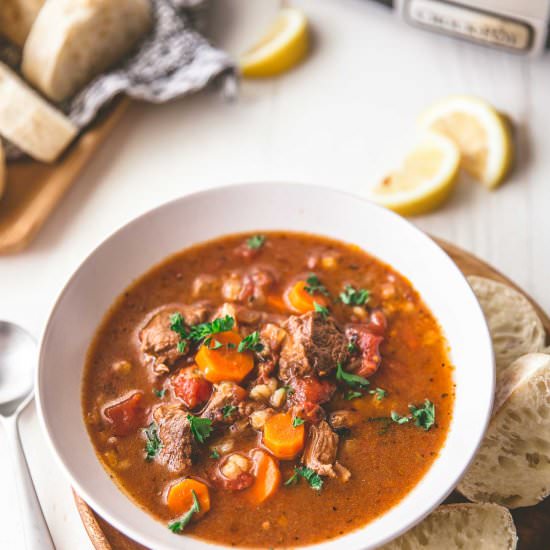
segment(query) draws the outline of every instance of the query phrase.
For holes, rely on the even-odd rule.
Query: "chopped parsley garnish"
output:
[[[248,247],[251,249],[258,249],[262,247],[264,245],[266,238],[264,235],[254,235],[249,238],[248,238],[246,242]]]
[[[295,390],[290,386],[282,386],[282,387],[286,392],[287,395],[290,396],[294,394],[295,392]]]
[[[221,409],[223,417],[224,418],[229,418],[232,414],[234,412],[237,410],[237,407],[233,405],[226,405]]]
[[[187,327],[180,312],[176,312],[170,316],[170,329],[178,334],[180,338],[177,347],[179,353],[185,353],[188,341],[193,341],[198,343],[203,342],[212,349],[219,349],[223,344],[214,339],[214,344],[211,348],[212,337],[216,334],[232,330],[235,322],[234,318],[228,315],[222,318],[218,318],[211,322],[202,323]]]
[[[314,301],[314,308],[315,312],[320,313],[325,319],[329,314],[329,309],[326,307],[321,305]]]
[[[415,425],[422,428],[427,431],[435,424],[435,406],[429,399],[425,399],[423,407],[418,408],[413,405],[409,405],[409,409],[411,412],[412,416],[415,421]]]
[[[297,427],[304,424],[304,420],[302,418],[298,417],[294,417],[292,423],[293,427]]]
[[[398,424],[404,424],[409,422],[410,418],[407,416],[402,416],[397,413],[398,412],[392,411],[390,416],[392,421]]]
[[[351,353],[353,353],[357,351],[359,349],[354,341],[350,341],[347,346],[347,350]]]
[[[342,366],[339,362],[337,366],[336,379],[342,381],[353,387],[365,388],[370,385],[369,381],[365,378],[355,374],[349,373],[343,370]]]
[[[162,399],[164,396],[166,392],[166,389],[164,388],[160,390],[158,389],[153,389],[153,393],[159,398]]]
[[[307,277],[306,281],[306,285],[304,286],[304,290],[311,295],[316,293],[321,294],[328,296],[329,293],[325,286],[321,283],[319,279],[316,275],[312,273]]]
[[[260,352],[264,349],[264,345],[260,342],[260,336],[258,331],[254,331],[243,339],[241,341],[238,346],[237,351],[242,353],[247,350],[258,352]]]
[[[177,534],[182,532],[191,520],[194,514],[200,512],[200,505],[196,494],[194,490],[191,490],[192,495],[193,499],[193,503],[188,511],[178,520],[172,522],[168,524],[168,527],[172,532]]]
[[[402,416],[394,411],[391,412],[391,419],[398,424],[404,424],[414,420],[415,425],[427,431],[435,424],[435,405],[430,400],[426,399],[422,407],[417,407],[414,405],[409,405],[410,415],[406,416]]]
[[[303,477],[309,484],[311,488],[317,491],[320,491],[323,485],[323,480],[316,472],[309,468],[305,466],[294,467],[294,472],[292,476],[284,483],[285,487],[296,483],[299,477]]]
[[[196,441],[200,443],[204,443],[207,438],[209,437],[213,430],[212,426],[212,422],[210,419],[198,417],[188,414],[187,417],[190,423],[191,432]]]
[[[386,397],[388,392],[386,390],[377,387],[377,388],[373,390],[369,390],[369,394],[374,395],[375,395],[378,401],[382,401],[382,399]]]
[[[360,392],[351,390],[347,392],[346,392],[344,396],[346,400],[351,400],[362,397],[364,395]]]
[[[365,289],[357,289],[352,286],[348,284],[345,287],[344,291],[340,293],[339,297],[342,302],[347,305],[357,306],[361,306],[365,304],[368,300],[370,295],[369,291]]]
[[[153,460],[156,456],[162,447],[162,443],[158,435],[158,428],[155,422],[152,422],[148,427],[143,430],[147,440],[146,442],[145,451],[146,453],[145,460],[149,462]]]
[[[237,347],[234,343],[230,342],[228,343],[227,344],[227,348],[230,349],[235,349]]]
[[[210,455],[210,459],[211,458],[216,460],[220,458],[220,455],[217,450],[214,449]]]

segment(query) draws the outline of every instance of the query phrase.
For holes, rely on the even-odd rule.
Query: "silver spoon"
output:
[[[18,493],[21,513],[21,519],[27,550],[47,550],[55,548],[41,509],[28,468],[21,442],[17,423],[20,414],[33,398],[33,384],[36,359],[36,345],[34,339],[23,329],[12,323],[0,321],[0,423],[5,429],[13,460],[16,489]]]

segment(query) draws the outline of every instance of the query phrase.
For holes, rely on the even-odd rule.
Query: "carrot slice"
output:
[[[209,511],[210,505],[209,488],[203,483],[191,478],[186,478],[170,487],[167,497],[167,504],[170,510],[175,514],[183,514],[189,510],[193,504],[193,497],[192,492],[194,491],[199,502],[200,508],[198,515],[202,515]]]
[[[245,496],[250,503],[257,505],[263,502],[275,493],[279,487],[281,482],[281,473],[276,460],[267,453],[257,448],[251,455],[254,465],[254,472],[255,480],[252,486],[246,491]]]
[[[303,424],[293,426],[293,415],[289,412],[284,413],[279,413],[274,415],[267,420],[264,426],[263,437],[263,443],[277,458],[284,459],[292,459],[301,451],[304,445],[305,431]]]
[[[304,281],[297,281],[290,289],[287,294],[288,301],[293,309],[301,313],[304,313],[315,310],[315,302],[320,306],[327,306],[327,299],[322,295],[317,293],[313,294],[308,293],[305,289],[308,284]]]
[[[203,344],[200,348],[196,355],[195,360],[207,380],[213,383],[224,381],[240,382],[254,367],[254,361],[252,353],[249,351],[238,352],[238,346],[242,339],[236,332],[230,331],[214,334],[209,344]]]
[[[266,303],[272,307],[281,311],[286,311],[288,310],[288,306],[285,302],[282,297],[281,297],[277,295],[271,294],[266,297]]]

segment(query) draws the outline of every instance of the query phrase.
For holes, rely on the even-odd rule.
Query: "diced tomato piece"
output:
[[[359,350],[361,357],[357,367],[355,367],[355,372],[360,376],[367,377],[371,376],[377,371],[381,361],[381,355],[379,349],[384,337],[378,334],[372,333],[369,325],[352,325],[346,330],[346,334],[355,344]]]
[[[335,385],[327,380],[321,380],[315,377],[309,377],[307,378],[298,378],[291,381],[290,384],[293,391],[292,395],[290,396],[291,400],[294,404],[303,404],[307,402],[315,404],[327,403],[331,398],[335,390]]]
[[[145,411],[141,404],[143,396],[143,392],[136,392],[127,398],[113,405],[109,406],[104,409],[104,415],[112,423],[112,431],[115,436],[127,436],[145,424]]]
[[[208,401],[212,390],[212,384],[203,377],[199,369],[195,367],[189,367],[179,371],[177,375],[171,379],[171,382],[175,395],[182,400],[185,405],[190,409],[194,409]]]

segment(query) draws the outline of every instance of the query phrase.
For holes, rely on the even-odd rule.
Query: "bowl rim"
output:
[[[87,491],[72,473],[53,439],[50,435],[51,429],[44,408],[45,399],[44,392],[45,351],[44,345],[51,331],[58,308],[83,268],[100,250],[107,246],[121,234],[161,211],[180,202],[186,202],[202,196],[213,195],[229,188],[242,191],[261,186],[268,188],[287,186],[298,187],[309,191],[316,189],[323,193],[342,195],[384,212],[384,215],[397,220],[434,250],[461,279],[464,284],[464,291],[470,294],[473,298],[485,330],[484,339],[489,346],[490,364],[485,366],[491,370],[488,389],[490,393],[485,405],[470,457],[443,486],[439,489],[431,504],[423,508],[422,513],[416,513],[382,540],[376,542],[377,547],[397,538],[419,523],[433,511],[454,489],[473,461],[480,447],[491,418],[496,382],[496,367],[493,347],[488,325],[480,305],[464,274],[443,248],[432,238],[409,220],[358,194],[325,185],[284,181],[250,181],[217,185],[181,195],[146,210],[114,229],[85,256],[72,271],[52,305],[39,340],[38,363],[35,376],[35,389],[36,406],[40,425],[50,450],[66,478],[77,493],[96,513],[118,530],[136,542],[148,546],[155,543],[157,548],[169,548],[153,542],[130,525],[118,520]],[[350,534],[363,532],[372,522],[329,540],[295,547],[313,549],[337,543]],[[183,535],[183,539],[190,543],[202,543],[212,549],[223,549],[232,547],[197,537]],[[440,458],[439,454],[420,479],[418,484],[425,478]],[[376,519],[383,517],[394,507],[399,505],[406,496],[415,489],[416,485],[402,499]],[[139,507],[116,483],[117,490],[121,491],[133,506]],[[323,235],[323,232],[311,231],[312,235]],[[233,233],[230,231],[219,235],[220,238]],[[147,272],[136,274],[138,278]],[[155,262],[148,269],[152,268],[159,262]]]

